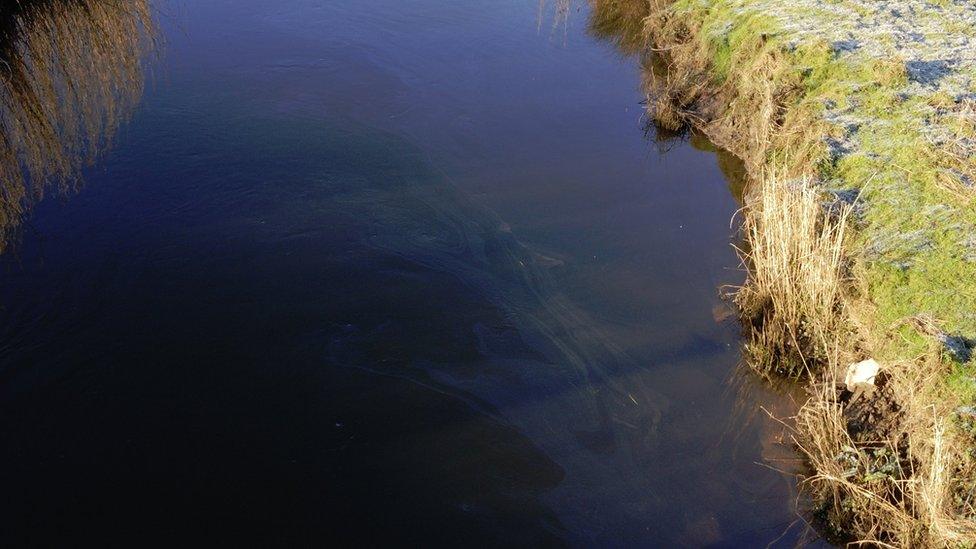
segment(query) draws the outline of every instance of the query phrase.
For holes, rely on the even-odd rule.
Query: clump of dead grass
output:
[[[649,2],[651,8],[643,21],[643,36],[650,49],[649,59],[645,63],[642,86],[645,91],[648,110],[658,125],[670,131],[677,131],[686,126],[690,120],[698,116],[698,103],[707,89],[710,79],[708,73],[709,59],[696,51],[695,29],[679,25],[668,25],[670,0],[657,0]],[[670,31],[666,38],[663,34],[664,28]]]
[[[826,531],[844,540],[878,546],[903,547],[952,547],[976,545],[976,515],[972,485],[976,475],[973,452],[974,436],[954,424],[958,398],[947,386],[947,368],[936,340],[926,356],[886,365],[873,392],[851,392],[841,382],[847,365],[865,357],[858,335],[850,332],[856,313],[855,289],[844,248],[852,205],[832,203],[827,207],[818,185],[810,178],[789,179],[768,175],[753,188],[743,215],[747,246],[741,253],[749,268],[746,284],[734,296],[747,322],[749,363],[762,374],[807,375],[812,394],[797,414],[794,440],[813,471],[804,481],[820,505],[818,514]],[[910,319],[906,322],[927,334],[935,325],[931,319]]]
[[[811,178],[784,179],[771,175],[759,181],[744,209],[744,229],[748,245],[739,253],[749,268],[746,283],[736,292],[735,300],[748,324],[747,350],[756,369],[765,374],[774,372],[798,377],[824,358],[820,342],[838,331],[844,317],[842,293],[848,276],[843,251],[851,207],[845,203],[834,209],[834,216],[826,215],[819,189]]]

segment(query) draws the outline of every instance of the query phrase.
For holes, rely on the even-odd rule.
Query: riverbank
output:
[[[962,1],[765,0],[595,0],[607,18],[642,19],[648,55],[648,105],[657,122],[672,130],[691,123],[744,161],[754,183],[744,212],[747,243],[742,255],[751,268],[748,283],[736,296],[750,333],[748,352],[755,367],[764,374],[794,376],[809,384],[811,397],[798,416],[795,441],[812,466],[807,483],[821,504],[814,514],[828,533],[845,540],[871,541],[896,546],[972,546],[976,541],[973,447],[976,387],[972,349],[976,340],[976,84],[976,6]],[[842,382],[849,364],[870,358],[882,365],[873,388],[853,394]]]

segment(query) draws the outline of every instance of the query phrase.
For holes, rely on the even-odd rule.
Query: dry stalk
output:
[[[772,175],[760,181],[744,211],[747,249],[740,249],[740,255],[749,268],[746,284],[737,291],[735,299],[751,327],[748,348],[754,366],[763,373],[778,372],[793,376],[806,373],[812,364],[824,359],[819,342],[835,336],[844,317],[842,293],[845,282],[843,247],[851,207],[841,204],[835,217],[826,215],[818,188],[809,177],[783,181]]]

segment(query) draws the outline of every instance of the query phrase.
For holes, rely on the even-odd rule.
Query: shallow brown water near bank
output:
[[[41,202],[17,251],[2,259],[0,338],[0,460],[11,542],[92,539],[145,544],[191,539],[287,545],[318,542],[736,546],[797,541],[794,482],[764,465],[784,457],[758,405],[788,410],[788,400],[749,378],[732,376],[739,358],[738,325],[721,312],[720,286],[741,281],[728,222],[737,206],[716,156],[699,138],[656,145],[644,131],[638,62],[592,32],[586,5],[572,5],[553,27],[551,6],[521,0],[492,4],[373,0],[329,3],[292,0],[280,3],[223,1],[186,5],[159,20],[166,48],[159,79],[101,163],[85,173],[86,188],[69,200]]]

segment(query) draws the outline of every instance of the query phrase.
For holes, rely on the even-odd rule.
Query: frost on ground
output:
[[[833,89],[821,94],[822,116],[834,131],[823,139],[831,166],[824,171],[831,188],[858,188],[864,213],[860,217],[863,256],[881,322],[890,323],[914,314],[930,313],[946,321],[952,331],[971,338],[976,336],[972,312],[976,310],[976,145],[976,3],[969,0],[698,0],[698,5],[723,6],[733,17],[727,29],[761,20],[790,51],[812,44],[826,44],[831,54]]]
[[[905,93],[930,93],[937,89],[964,94],[970,92],[976,55],[976,5],[968,0],[925,1],[921,0],[755,0],[744,2],[740,9],[766,14],[776,19],[783,30],[797,40],[812,38],[829,41],[838,56],[866,59],[900,59],[905,63],[911,85]]]

